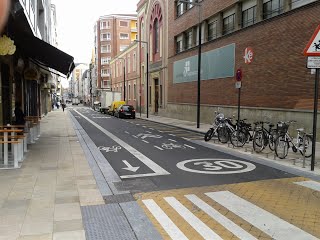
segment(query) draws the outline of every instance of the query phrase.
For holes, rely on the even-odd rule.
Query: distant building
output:
[[[70,98],[78,98],[80,102],[84,100],[84,83],[85,79],[84,75],[86,75],[86,71],[90,68],[89,67],[87,64],[83,63],[76,63],[71,75],[71,77],[69,81],[69,94]]]
[[[100,16],[94,27],[94,33],[95,37],[94,41],[95,51],[94,53],[95,57],[95,66],[93,66],[93,70],[95,70],[96,82],[96,86],[97,92],[92,94],[97,95],[97,101],[102,90],[111,90],[111,82],[110,77],[111,71],[109,63],[113,58],[127,48],[137,37],[137,16],[134,14],[115,14],[113,15]]]

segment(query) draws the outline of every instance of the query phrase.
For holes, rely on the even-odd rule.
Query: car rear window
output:
[[[128,111],[132,111],[134,109],[133,106],[124,105],[123,107],[122,105],[123,110]]]

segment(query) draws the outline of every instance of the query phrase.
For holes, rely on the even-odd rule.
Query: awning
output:
[[[40,64],[44,66],[52,68],[61,73],[67,76],[71,73],[75,66],[74,63],[74,58],[66,53],[58,49],[36,37],[30,34],[23,32],[14,32],[14,40],[20,51],[27,57],[31,58]]]

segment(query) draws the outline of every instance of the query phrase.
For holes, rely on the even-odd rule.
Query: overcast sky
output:
[[[58,48],[74,57],[76,63],[89,63],[91,59],[92,50],[94,46],[94,40],[93,29],[95,21],[101,16],[109,14],[129,14],[136,13],[136,6],[139,0],[91,0],[87,1],[83,0],[51,0],[52,4],[55,4],[57,13],[58,41],[59,45]]]

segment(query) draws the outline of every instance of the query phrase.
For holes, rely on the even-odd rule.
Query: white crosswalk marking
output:
[[[207,214],[211,217],[218,222],[228,230],[231,232],[240,239],[247,240],[256,240],[256,238],[241,228],[230,220],[213,208],[208,204],[199,198],[195,195],[191,194],[193,195],[185,195],[185,197]]]
[[[309,180],[311,181],[294,182],[295,184],[303,186],[313,190],[320,191],[320,183],[318,182],[313,181]]]
[[[289,223],[270,213],[243,199],[228,191],[222,191],[220,192],[214,192],[206,193],[206,195],[226,208],[232,212],[245,220],[251,224],[264,232],[270,236],[274,239],[281,240],[307,240],[316,240],[317,238],[306,232]]]
[[[181,216],[205,239],[208,239],[213,240],[217,239],[222,240],[222,238],[213,231],[205,224],[177,200],[173,197],[165,197],[164,199],[176,210],[179,214]]]
[[[173,240],[189,240],[171,220],[160,207],[156,204],[154,200],[150,199],[146,200],[142,200],[142,201],[148,209],[160,224],[163,228]]]

